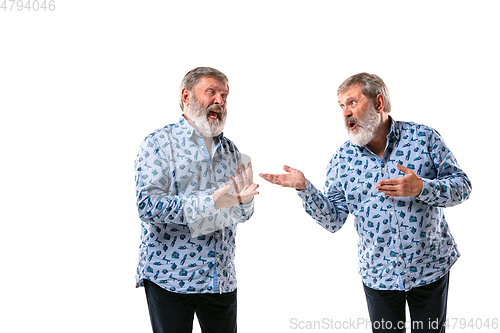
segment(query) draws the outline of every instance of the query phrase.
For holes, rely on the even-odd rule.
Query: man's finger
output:
[[[270,174],[268,174],[260,173],[259,176],[267,181],[272,182],[271,179],[274,177]]]
[[[400,183],[396,180],[398,179],[386,179],[384,180],[380,180],[378,184],[375,187],[380,190],[382,188],[386,187],[390,188],[391,187],[396,186]]]
[[[250,184],[249,190],[251,191],[255,191],[259,186],[260,185],[255,183],[251,185]]]
[[[249,162],[247,166],[246,171],[248,179],[248,183],[249,185],[253,184],[253,168],[251,162]]]
[[[390,197],[401,197],[403,196],[400,192],[396,191],[383,191],[382,193],[387,196]]]
[[[218,191],[220,191],[220,195],[223,195],[229,193],[231,191],[231,187],[230,185],[226,185],[225,187],[219,189]]]
[[[398,189],[401,187],[397,184],[380,184],[375,186],[378,191],[393,191]]]
[[[253,184],[253,185],[245,189],[245,191],[241,193],[241,197],[243,198],[247,198],[252,197],[259,194],[258,190],[257,192],[256,190],[258,186],[253,186],[257,184]]]
[[[380,180],[376,186],[376,188],[378,188],[382,186],[395,186],[400,184],[401,180],[401,178],[391,178],[389,179],[384,179]]]
[[[237,184],[232,176],[230,174],[229,179],[235,193],[239,193],[240,191],[240,189],[239,189]]]
[[[243,163],[241,163],[240,166],[241,173],[244,186],[249,185],[248,180],[247,172],[245,167]]]
[[[277,175],[271,174],[266,174],[260,173],[259,176],[269,182],[275,184],[281,185],[279,180],[277,179]]]
[[[399,192],[400,188],[400,186],[396,184],[388,183],[390,184],[380,184],[379,182],[379,184],[375,186],[378,191],[383,193],[387,195],[397,193],[395,192]]]
[[[241,190],[244,186],[243,179],[241,173],[241,171],[239,167],[236,167],[235,170],[235,176],[236,174],[235,180],[238,185],[239,189]]]

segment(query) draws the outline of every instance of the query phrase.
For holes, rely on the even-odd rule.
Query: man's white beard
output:
[[[197,98],[193,95],[190,105],[187,107],[186,114],[191,121],[195,129],[204,137],[209,138],[217,136],[222,133],[226,120],[226,111],[222,111],[222,107],[215,104],[210,105],[206,110]],[[210,119],[210,121],[207,116],[209,112],[214,109],[219,109],[219,119],[214,120]]]
[[[362,117],[359,120],[352,116],[346,118],[345,123],[348,131],[348,135],[350,139],[355,145],[360,146],[366,146],[374,137],[376,131],[380,125],[381,119],[378,113],[375,108],[370,104],[368,109]],[[348,124],[350,121],[354,121],[356,123],[356,127],[354,130],[350,130]]]

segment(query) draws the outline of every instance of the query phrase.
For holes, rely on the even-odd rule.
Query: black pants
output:
[[[145,289],[151,322],[154,333],[191,333],[193,328],[194,313],[196,313],[201,329],[202,333],[236,333],[237,299],[237,292],[218,294],[182,294],[170,292],[147,280],[144,280]]]
[[[449,273],[437,281],[428,285],[414,288],[407,292],[403,291],[382,291],[372,289],[364,285],[364,288],[373,332],[406,332],[406,328],[411,329],[411,333],[445,332],[445,327],[448,291],[449,279]],[[405,313],[406,300],[407,300],[411,318],[411,322],[406,322]]]

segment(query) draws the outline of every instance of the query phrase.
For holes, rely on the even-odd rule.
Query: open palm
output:
[[[307,181],[304,175],[300,170],[294,169],[290,167],[285,165],[283,169],[287,174],[270,174],[262,173],[258,175],[270,183],[279,185],[283,187],[290,187],[294,188],[298,190],[304,190],[307,185]]]

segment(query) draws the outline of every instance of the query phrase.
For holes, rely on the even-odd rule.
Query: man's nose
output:
[[[223,105],[225,101],[224,98],[223,98],[221,93],[218,93],[215,95],[214,104]]]
[[[346,106],[342,111],[343,117],[346,118],[353,115],[352,111],[350,107]]]

